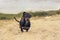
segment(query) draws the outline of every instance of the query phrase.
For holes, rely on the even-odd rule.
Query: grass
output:
[[[39,12],[41,11],[35,12],[28,12],[33,16],[31,17],[36,17],[36,16],[40,17],[44,16],[48,16],[57,15],[55,14],[60,15],[60,10],[56,10],[54,11],[45,11]],[[4,14],[0,13],[0,20],[4,20],[9,19],[7,20],[13,19],[13,17],[21,18],[20,17],[22,16],[22,12],[21,12],[17,14]]]

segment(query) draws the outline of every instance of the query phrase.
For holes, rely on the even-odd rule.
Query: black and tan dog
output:
[[[24,18],[26,19],[22,18],[21,19],[19,22],[15,17],[13,18],[19,23],[19,27],[21,30],[22,33],[24,29],[25,30],[26,30],[27,33],[29,29],[31,24],[30,25],[30,21],[29,18]]]

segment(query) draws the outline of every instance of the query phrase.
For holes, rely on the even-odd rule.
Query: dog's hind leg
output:
[[[23,32],[23,28],[21,26],[21,32]]]

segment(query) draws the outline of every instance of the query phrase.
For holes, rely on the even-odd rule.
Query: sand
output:
[[[26,32],[24,31],[23,33],[21,32],[19,27],[19,23],[14,20],[0,20],[0,40],[60,40],[60,15],[54,15],[56,16],[52,16],[42,17],[38,17],[34,18],[36,17],[31,18],[31,27],[29,31],[30,32]]]

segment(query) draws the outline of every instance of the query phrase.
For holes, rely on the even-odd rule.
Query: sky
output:
[[[0,13],[17,13],[23,11],[41,11],[54,10],[60,9],[60,0],[0,0]]]

